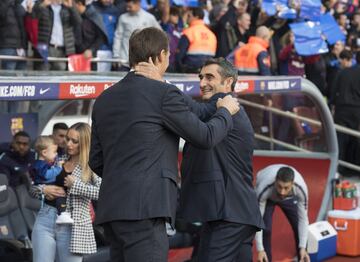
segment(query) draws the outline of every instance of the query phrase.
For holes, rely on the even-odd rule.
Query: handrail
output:
[[[21,61],[27,61],[40,62],[44,62],[44,59],[40,58],[29,57],[13,56],[4,55],[0,55],[0,60],[4,60]],[[107,58],[101,58],[95,57],[90,59],[91,62],[108,62],[121,63],[121,60],[117,58],[111,58],[105,59]],[[46,59],[50,62],[68,62],[69,58],[67,57],[49,57]]]
[[[279,109],[268,106],[261,105],[256,103],[245,100],[241,98],[237,98],[241,103],[249,106],[271,112],[276,114],[294,119],[298,119],[321,127],[321,122],[316,120],[298,115],[289,111],[283,111]],[[280,145],[286,148],[304,152],[312,152],[292,145],[273,138],[269,138],[263,135],[255,134],[255,137],[261,140],[279,145]],[[356,130],[348,128],[335,124],[335,130],[355,137],[360,138],[360,132]],[[340,165],[356,171],[360,171],[360,166],[352,164],[352,163],[341,160],[339,160],[338,163]]]

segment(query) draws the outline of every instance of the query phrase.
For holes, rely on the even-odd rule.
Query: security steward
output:
[[[270,30],[264,26],[259,26],[256,31],[256,36],[250,37],[248,43],[238,49],[234,53],[234,64],[238,71],[240,75],[271,75],[270,66],[270,59],[269,54],[267,50],[271,36]]]
[[[206,60],[215,56],[217,45],[217,40],[215,35],[205,24],[203,20],[204,16],[204,12],[201,8],[195,7],[197,8],[191,8],[188,12],[187,22],[190,26],[188,28],[183,30],[183,34],[179,41],[178,47],[176,51],[175,59],[177,70],[178,72],[189,73],[198,73],[200,69]]]

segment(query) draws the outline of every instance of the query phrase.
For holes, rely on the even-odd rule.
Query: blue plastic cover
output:
[[[327,42],[331,45],[335,44],[338,41],[342,41],[344,42],[346,37],[344,33],[341,30],[339,26],[332,15],[330,13],[326,13],[320,17],[320,24],[322,32],[325,36],[327,40]]]
[[[195,7],[198,7],[199,5],[199,4],[198,0],[173,0],[173,3],[179,6]]]
[[[321,13],[321,1],[319,0],[303,0],[301,1],[300,12],[300,17],[306,19],[308,19],[314,21],[319,21]]]
[[[296,17],[296,10],[289,8],[287,0],[263,0],[262,5],[262,9],[264,10],[267,15],[272,16],[276,14],[276,6],[279,6],[281,11],[276,15],[279,17],[285,19],[295,19]]]
[[[326,43],[321,34],[321,28],[319,22],[315,22],[307,21],[309,22],[294,23],[289,25],[295,36],[295,48],[298,54],[306,56],[318,54],[325,53],[329,51]]]

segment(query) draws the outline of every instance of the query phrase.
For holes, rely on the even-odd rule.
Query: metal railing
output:
[[[239,98],[240,103],[245,105],[280,115],[286,117],[293,119],[300,120],[311,124],[316,125],[321,127],[322,125],[320,121],[306,117],[300,116],[294,113],[289,111],[285,111],[269,106],[262,105]],[[274,144],[281,146],[285,148],[301,152],[311,152],[311,151],[276,139],[272,136],[268,137],[260,134],[255,134],[255,137],[260,140]],[[334,124],[335,130],[342,133],[350,135],[354,137],[360,138],[360,132],[356,130],[341,126],[341,125]],[[339,160],[338,163],[341,166],[360,172],[360,166],[352,164],[352,163],[341,160]],[[271,125],[269,129],[272,129]]]
[[[22,61],[37,62],[44,62],[44,59],[40,58],[28,57],[14,56],[0,55],[0,60]],[[95,58],[90,58],[90,61],[93,62],[106,62],[117,63],[121,63],[124,62],[116,58],[107,59],[94,57]],[[70,58],[66,57],[49,57],[46,59],[50,62],[68,62]]]

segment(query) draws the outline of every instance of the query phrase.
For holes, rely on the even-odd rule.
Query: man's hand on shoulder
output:
[[[265,251],[263,250],[258,252],[257,262],[268,262],[268,259]]]
[[[159,72],[159,70],[155,65],[150,57],[148,62],[141,62],[136,65],[135,64],[134,71],[135,69],[135,74],[144,76],[144,77],[155,80],[164,82],[164,80],[162,76]]]
[[[228,95],[223,98],[220,98],[218,99],[216,104],[217,108],[223,107],[227,109],[230,113],[232,115],[236,114],[239,110],[240,108],[238,99],[231,96],[232,95]]]

